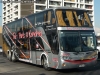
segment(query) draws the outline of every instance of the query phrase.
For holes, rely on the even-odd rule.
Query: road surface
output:
[[[21,62],[20,61],[13,63],[15,62],[9,62],[11,61],[7,60],[7,58],[2,56],[2,54],[0,54],[0,75],[100,75],[100,62],[99,60],[96,66],[94,66],[86,68],[77,69],[73,69],[59,70],[52,69],[51,71],[47,71],[42,68],[41,66],[37,66],[32,64]]]

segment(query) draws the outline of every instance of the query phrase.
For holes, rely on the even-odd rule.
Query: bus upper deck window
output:
[[[50,22],[47,23],[50,24],[51,21],[51,11],[48,11],[48,21],[50,21]]]
[[[50,10],[44,13],[44,21],[46,25],[53,24],[56,22],[54,12],[51,10]]]
[[[52,24],[56,23],[55,22],[55,18],[52,18]]]

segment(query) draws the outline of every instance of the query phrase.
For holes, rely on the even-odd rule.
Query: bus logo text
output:
[[[25,32],[22,33],[20,32],[16,34],[14,31],[13,35],[13,39],[17,39],[18,38],[19,39],[26,38],[30,37],[29,38],[35,37],[39,37],[43,35],[42,34],[40,31],[34,32],[29,32],[31,31],[24,33]]]

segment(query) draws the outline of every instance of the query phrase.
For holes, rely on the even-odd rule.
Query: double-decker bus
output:
[[[46,70],[50,70],[51,68],[58,69],[62,69],[75,68],[91,66],[95,65],[97,61],[98,55],[96,47],[96,39],[92,23],[88,14],[88,11],[83,9],[73,8],[63,7],[59,7],[57,8],[51,8],[29,15],[25,17],[12,22],[7,24],[3,25],[3,51],[7,57],[10,61],[14,61],[18,60],[27,62],[39,65],[42,65]]]

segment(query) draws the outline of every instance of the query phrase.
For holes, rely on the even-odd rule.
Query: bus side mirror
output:
[[[55,35],[53,39],[53,43],[56,44],[57,40],[57,35]]]
[[[56,43],[56,39],[53,39],[53,43],[55,44]]]

